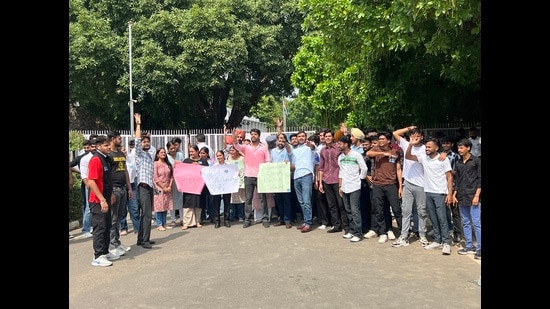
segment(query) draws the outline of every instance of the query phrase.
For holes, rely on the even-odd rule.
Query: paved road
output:
[[[481,287],[476,284],[481,272],[481,261],[473,259],[473,255],[462,256],[455,252],[459,249],[453,245],[451,256],[443,256],[440,251],[426,251],[416,241],[404,248],[391,248],[391,241],[380,245],[376,239],[366,239],[358,243],[352,243],[342,238],[342,233],[329,234],[321,229],[302,234],[296,228],[274,227],[264,228],[260,223],[243,230],[241,223],[233,222],[232,227],[215,229],[212,224],[183,231],[177,228],[161,232],[154,229],[151,236],[157,242],[151,250],[136,246],[135,233],[121,237],[123,244],[132,247],[131,251],[108,267],[94,267],[90,265],[93,254],[91,239],[82,237],[77,229],[71,232],[76,238],[69,240],[69,307],[81,309],[106,308],[353,308],[385,309],[392,308],[404,309],[409,308],[481,308]]]

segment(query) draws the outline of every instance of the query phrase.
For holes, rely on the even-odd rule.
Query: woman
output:
[[[183,195],[183,225],[182,230],[186,230],[191,227],[203,227],[200,223],[201,205],[201,194],[185,193]],[[205,166],[209,165],[207,160],[199,157],[199,148],[195,145],[191,145],[189,148],[189,157],[183,160],[183,163],[192,164],[197,164]]]
[[[215,228],[219,228],[221,226],[220,211],[220,204],[223,199],[223,202],[224,226],[228,228],[230,227],[230,205],[231,193],[225,193],[227,194],[213,195],[213,203]],[[226,165],[224,153],[221,149],[216,152],[216,158],[217,162],[213,165]]]
[[[157,224],[157,230],[162,231],[166,230],[167,210],[173,210],[172,197],[172,193],[171,193],[173,182],[173,168],[167,157],[167,153],[165,148],[159,148],[156,152],[154,164],[154,169],[153,180],[155,187],[155,193],[153,203],[153,209],[155,213]]]
[[[214,223],[215,212],[219,212],[219,209],[216,211],[213,206],[213,201],[212,196],[209,191],[205,185],[201,194],[201,204],[203,207],[201,214],[201,224],[205,220],[210,220],[211,223]],[[199,151],[199,157],[207,161],[210,166],[211,160],[209,147],[203,146]]]
[[[245,194],[244,181],[244,156],[231,145],[229,149],[229,155],[226,160],[227,163],[232,164],[236,164],[238,168],[240,180],[239,191],[231,194],[231,199],[230,203],[233,215],[237,216],[240,223],[244,221],[244,205],[246,198]]]
[[[171,223],[168,225],[171,227],[179,226],[182,222],[183,214],[183,196],[182,192],[178,191],[176,183],[174,181],[171,189],[173,206],[173,210],[170,211]],[[166,144],[166,148],[168,149],[167,159],[174,168],[176,163],[181,163],[184,159],[184,153],[178,150],[179,144],[173,139]],[[176,212],[178,210],[179,220],[177,220]]]

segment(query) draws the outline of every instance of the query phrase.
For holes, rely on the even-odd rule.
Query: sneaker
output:
[[[460,234],[456,233],[454,233],[453,238],[453,242],[458,243],[460,243],[462,239],[461,238]]]
[[[323,230],[324,230],[328,227],[327,226],[323,224],[324,225],[319,226],[318,229]]]
[[[481,250],[477,250],[474,256],[474,259],[481,260]]]
[[[121,256],[125,255],[126,251],[124,249],[117,247],[113,249],[110,249],[109,251],[112,255],[116,255],[120,257]]]
[[[244,222],[244,219],[243,218],[239,218],[238,221],[239,222]]]
[[[387,233],[389,241],[390,240],[394,240],[396,239],[395,235],[392,230],[389,230]]]
[[[378,236],[378,235],[375,231],[371,230],[370,230],[363,236],[368,239],[379,237]]]
[[[106,255],[104,255],[106,259],[110,261],[119,259],[121,257],[118,255],[114,254],[111,252],[113,250],[110,250],[110,252]]]
[[[327,228],[327,232],[333,230],[334,230],[334,226],[327,226],[326,230]]]
[[[420,240],[419,241],[422,247],[424,247],[430,244],[429,243],[429,242],[425,236],[420,236]]]
[[[348,234],[347,232],[344,236],[343,234],[343,238],[348,239],[350,239],[354,236],[352,234],[348,232]]]
[[[123,252],[127,252],[131,250],[131,247],[123,246],[125,245],[121,244],[116,248],[121,248],[121,249],[125,251]]]
[[[442,249],[443,245],[437,242],[432,242],[432,243],[424,247],[424,249],[428,250],[441,249]]]
[[[102,255],[97,258],[92,260],[91,265],[94,266],[100,266],[102,267],[111,266],[113,263],[107,259],[106,255]]]
[[[93,237],[92,233],[88,232],[87,232],[82,235],[86,238],[90,238]]]
[[[382,244],[388,241],[388,236],[385,234],[383,234],[379,236],[378,243]]]
[[[269,222],[267,221],[263,221],[262,223],[264,227],[265,228],[269,228],[270,226]]]
[[[354,236],[350,239],[350,242],[358,242],[362,240],[360,237]]]
[[[69,239],[73,239],[75,237],[73,235],[69,234]]]
[[[476,249],[473,245],[472,247],[464,248],[461,249],[457,251],[457,253],[463,255],[470,254],[474,254],[476,253]]]
[[[251,222],[249,221],[245,221],[243,224],[243,228],[247,228],[251,226]]]
[[[451,253],[451,246],[448,244],[443,244],[442,253],[444,255],[450,255]]]
[[[400,236],[396,241],[392,243],[392,247],[404,247],[409,245],[409,243],[408,239],[403,238],[405,237]]]

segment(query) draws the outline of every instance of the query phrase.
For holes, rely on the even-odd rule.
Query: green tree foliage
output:
[[[481,5],[479,0],[392,0],[339,1],[333,0],[300,0],[300,9],[306,14],[304,24],[305,34],[299,51],[294,59],[295,71],[292,77],[292,84],[300,89],[299,98],[312,104],[314,110],[338,113],[347,117],[332,120],[332,124],[345,120],[354,125],[362,127],[379,127],[407,125],[413,123],[435,123],[450,121],[479,121],[481,113],[480,88],[481,72],[480,67]]]
[[[69,79],[70,102],[79,101],[81,108],[91,111],[108,128],[127,128],[129,120],[129,83],[130,79],[129,28],[128,23],[132,23],[132,93],[138,101],[134,109],[144,115],[144,127],[157,129],[188,128],[210,128],[223,126],[228,102],[234,108],[227,125],[230,129],[238,126],[251,109],[265,95],[289,95],[293,89],[289,81],[293,70],[292,60],[300,42],[302,17],[298,12],[295,0],[246,0],[242,1],[222,0],[145,0],[136,2],[109,0],[70,0]]]

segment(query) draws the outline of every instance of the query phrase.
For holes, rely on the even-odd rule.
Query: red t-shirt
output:
[[[102,163],[100,159],[93,155],[89,162],[88,171],[88,180],[94,180],[98,187],[100,192],[103,192],[103,185],[104,187],[103,178],[104,172]],[[90,202],[100,203],[101,202],[94,192],[90,190],[89,201]]]

